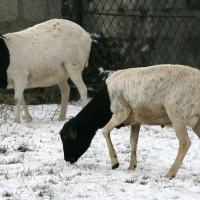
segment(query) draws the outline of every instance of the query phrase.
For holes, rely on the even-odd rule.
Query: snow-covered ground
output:
[[[130,157],[129,135],[130,127],[112,130],[111,137],[115,148],[117,152],[120,163],[119,169],[111,170],[111,166],[105,139],[102,134],[102,130],[98,131],[88,151],[75,164],[71,165],[63,160],[63,156],[62,143],[59,136],[59,132],[65,122],[57,122],[58,113],[61,108],[57,105],[50,105],[28,106],[33,119],[32,123],[25,123],[21,116],[21,124],[12,124],[14,110],[10,115],[10,108],[1,104],[0,133],[0,199],[18,199],[22,200],[35,199],[52,199],[56,200],[73,199],[118,199],[134,199],[138,200],[149,199],[159,200],[174,199],[196,200],[200,199],[200,141],[190,128],[188,131],[192,144],[180,168],[176,178],[170,180],[164,177],[167,173],[175,159],[178,149],[178,140],[175,135],[173,129],[162,128],[158,126],[142,126],[140,133],[138,144],[138,168],[134,171],[125,170],[128,168]],[[69,104],[67,117],[74,116],[81,110],[80,104]]]

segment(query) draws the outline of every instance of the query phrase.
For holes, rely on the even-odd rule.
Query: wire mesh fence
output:
[[[198,0],[115,0],[85,0],[87,1],[77,0],[75,1],[69,0],[62,1],[68,9],[63,9],[67,14],[62,16],[75,21],[81,25],[87,31],[91,34],[93,41],[89,67],[87,71],[83,74],[86,84],[97,88],[102,84],[101,80],[107,76],[105,70],[114,70],[160,64],[179,64],[188,65],[196,68],[200,68],[200,59],[199,55],[200,51],[200,4]]]

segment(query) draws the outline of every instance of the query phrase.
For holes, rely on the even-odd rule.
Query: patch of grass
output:
[[[50,190],[48,185],[38,185],[40,184],[37,185],[33,187],[33,190],[35,193],[38,189],[39,190],[37,194],[37,196],[42,197],[45,195],[51,197],[49,198],[53,198],[54,194],[54,192]]]
[[[142,185],[146,185],[148,183],[144,181],[141,181],[140,184]]]
[[[4,176],[6,179],[10,179],[11,178],[7,172]]]
[[[49,188],[49,186],[47,185],[41,185],[37,184],[36,186],[33,186],[33,191],[36,192],[38,190],[48,190]]]
[[[2,197],[9,197],[13,196],[13,193],[8,191],[4,191],[2,194]]]
[[[125,182],[126,183],[131,183],[132,184],[136,182],[137,181],[133,178],[128,178],[130,179],[126,179]]]
[[[150,178],[148,175],[145,175],[141,178],[144,180],[146,180]]]
[[[81,176],[83,174],[80,172],[76,174],[79,176]]]
[[[195,178],[194,182],[196,186],[200,185],[200,177],[198,176],[199,177]]]
[[[46,195],[50,197],[50,199],[54,197],[54,192],[52,190],[48,190],[46,193]]]
[[[52,168],[54,166],[56,166],[56,163],[47,162],[42,165],[46,166],[50,166]]]
[[[49,179],[49,183],[54,184],[54,185],[57,184],[59,184],[53,179]]]
[[[6,163],[7,165],[12,164],[22,163],[22,161],[23,163],[22,158],[18,157],[17,158],[13,158],[8,160]]]
[[[90,163],[86,164],[83,164],[83,168],[89,169],[92,170],[96,168],[97,167],[93,164],[88,164]]]
[[[0,176],[4,176],[6,180],[7,179],[11,179],[10,178],[8,171],[5,170],[3,171],[4,170],[0,171]]]
[[[1,146],[0,149],[0,154],[3,154],[7,152],[7,148],[5,146]]]
[[[43,190],[39,191],[37,195],[40,197],[43,197],[45,195],[50,197],[51,198],[55,197],[54,196],[54,192],[50,190]]]
[[[7,134],[2,134],[1,136],[3,140],[11,135]]]
[[[160,132],[158,130],[154,130],[154,134],[159,134]]]
[[[49,174],[55,174],[55,172],[53,168],[50,168],[48,171]]]
[[[44,191],[40,191],[40,193],[39,191],[37,195],[40,197],[43,197],[45,193]]]
[[[70,181],[75,177],[73,176],[66,176],[65,179],[66,181]]]
[[[6,163],[5,159],[1,159],[0,161],[0,165],[2,165]]]
[[[24,169],[21,173],[22,176],[31,176],[33,172],[29,167],[28,169]]]
[[[132,151],[129,149],[125,149],[127,150],[123,150],[119,153],[126,154],[128,154]]]
[[[29,149],[27,144],[21,144],[17,149],[17,151],[23,152],[30,151],[30,149]]]
[[[41,175],[43,171],[43,169],[39,168],[38,168],[34,170],[37,174],[37,175]]]
[[[89,198],[90,196],[89,195],[85,195],[79,194],[78,197],[81,198]]]

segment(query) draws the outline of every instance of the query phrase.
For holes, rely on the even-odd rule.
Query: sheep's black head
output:
[[[69,161],[72,164],[76,162],[86,151],[90,145],[92,138],[91,139],[87,137],[87,133],[83,133],[85,132],[84,129],[80,128],[75,122],[74,124],[74,118],[73,118],[66,123],[65,124],[60,132],[61,139],[63,144],[64,157],[65,161]]]

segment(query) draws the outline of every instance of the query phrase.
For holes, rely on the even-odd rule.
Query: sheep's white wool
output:
[[[23,91],[25,88],[42,87],[50,86],[56,84],[58,84],[61,90],[62,96],[61,112],[58,120],[64,120],[66,113],[67,106],[69,95],[69,87],[66,81],[66,77],[69,76],[78,88],[83,102],[84,107],[87,103],[87,89],[83,82],[81,73],[82,73],[83,68],[88,66],[88,62],[91,44],[91,40],[88,33],[78,25],[70,21],[61,19],[53,19],[19,32],[4,34],[5,39],[4,40],[9,50],[10,56],[10,64],[7,71],[8,80],[8,84],[7,88],[15,88],[15,97],[16,107],[22,100],[22,104],[24,104],[23,97]],[[14,122],[19,122],[19,110],[17,107]],[[25,112],[27,114],[26,121],[30,121],[30,116]]]
[[[55,84],[65,79],[68,75],[68,67],[73,69],[76,71],[82,71],[85,65],[87,68],[91,42],[89,35],[78,25],[70,21],[58,19],[54,19],[34,26],[25,30],[19,32],[11,33],[5,35],[5,42],[9,50],[10,54],[10,65],[8,69],[8,79],[9,83],[7,88],[14,88],[13,80],[20,78],[25,79],[27,83],[26,82],[25,88],[50,86]]]
[[[106,81],[111,101],[111,111],[114,113],[118,113],[124,109],[124,105],[129,106],[133,112],[131,113],[132,119],[130,124],[138,123],[151,125],[158,124],[171,124],[171,121],[168,115],[173,113],[177,118],[181,118],[186,125],[193,127],[195,126],[198,120],[198,116],[200,116],[200,71],[190,67],[178,65],[158,65],[154,66],[141,68],[135,68],[119,71],[110,76]]]

